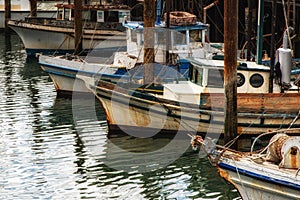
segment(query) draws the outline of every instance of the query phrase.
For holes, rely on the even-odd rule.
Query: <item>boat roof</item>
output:
[[[192,58],[186,58],[186,60],[187,60],[193,64],[200,67],[204,67],[212,69],[217,69],[224,68],[224,60],[214,60],[210,59]],[[271,69],[267,66],[258,64],[255,62],[245,61],[241,60],[237,60],[237,66],[239,70],[255,70],[264,71],[268,71]]]
[[[96,4],[94,5],[83,5],[82,8],[84,10],[111,10],[109,11],[116,10],[131,10],[131,8],[129,6],[120,4],[121,5],[104,5]],[[73,4],[56,4],[55,6],[58,8],[62,8],[73,9],[75,8],[75,5]]]
[[[178,26],[170,25],[170,29],[172,29],[178,31],[195,30],[205,30],[209,28],[209,25],[201,22],[197,22],[193,25],[182,26]],[[141,30],[143,30],[144,26],[144,22],[140,21],[127,21],[123,23],[123,26],[130,29]],[[160,23],[156,22],[155,24],[155,28],[166,28],[166,23],[163,21],[159,22]]]

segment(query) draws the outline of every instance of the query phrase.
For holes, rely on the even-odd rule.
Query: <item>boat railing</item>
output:
[[[25,17],[25,22],[28,23],[37,25],[52,26],[57,26],[67,28],[74,28],[74,21],[70,20],[58,20],[54,18],[28,17],[26,19]],[[83,25],[85,29],[104,30],[112,30],[125,31],[125,29],[120,22],[91,22],[85,21]]]

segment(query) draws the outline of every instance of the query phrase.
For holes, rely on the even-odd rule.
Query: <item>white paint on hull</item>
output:
[[[134,127],[142,129],[146,129],[150,128],[158,130],[164,129],[172,132],[181,131],[187,131],[193,133],[199,132],[217,134],[224,134],[224,116],[222,111],[210,110],[200,110],[188,104],[182,107],[156,101],[145,100],[141,98],[136,98],[126,94],[115,91],[109,91],[111,90],[99,86],[96,95],[103,106],[106,112],[108,123],[113,126],[126,127]],[[238,122],[239,123],[238,132],[245,134],[259,134],[265,132],[272,131],[281,127],[284,122],[288,126],[293,118],[274,116],[276,115],[264,115],[265,120],[261,121],[261,114],[248,113],[244,114],[239,113]],[[168,116],[168,114],[172,114],[172,116]],[[299,124],[300,122],[296,122],[294,123]],[[270,127],[271,124],[275,127]]]
[[[300,199],[300,189],[296,189],[300,187],[300,176],[296,174],[297,169],[287,169],[279,167],[278,165],[272,162],[255,162],[255,159],[251,159],[251,157],[245,156],[240,156],[236,154],[229,155],[225,152],[221,158],[218,165],[220,175],[235,186],[244,200],[262,199],[265,200],[283,200]]]

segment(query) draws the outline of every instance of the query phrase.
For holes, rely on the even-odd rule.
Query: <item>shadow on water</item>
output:
[[[89,95],[84,98],[72,99],[73,113],[74,124],[76,132],[76,153],[78,158],[75,162],[77,166],[77,172],[81,178],[75,181],[80,185],[82,197],[87,198],[146,199],[230,199],[239,198],[237,191],[220,178],[215,168],[211,166],[207,158],[199,158],[197,153],[193,152],[190,147],[190,138],[170,136],[158,136],[146,138],[140,138],[122,134],[111,137],[107,137],[107,126],[105,116],[101,106],[95,97]],[[96,188],[92,193],[89,188]]]
[[[89,153],[93,161],[89,161],[83,159],[77,162],[80,174],[85,178],[79,182],[88,182],[91,187],[99,188],[98,192],[93,194],[88,194],[88,188],[83,188],[86,192],[85,197],[100,197],[104,198],[108,197],[142,199],[224,199],[222,200],[240,199],[237,191],[230,185],[220,178],[215,168],[211,166],[207,158],[199,158],[198,154],[189,149],[181,154],[181,156],[168,165],[147,171],[143,172],[139,170],[141,162],[146,167],[151,168],[158,165],[170,156],[172,156],[172,152],[167,152],[155,156],[161,160],[154,160],[150,161],[145,158],[139,156],[138,153],[142,153],[146,150],[149,155],[153,157],[154,151],[160,146],[167,145],[171,139],[165,138],[159,138],[155,139],[149,138],[137,139],[127,136],[116,137],[107,139],[104,135],[106,133],[102,131],[102,136],[98,136],[97,143],[84,140],[90,137],[83,134],[79,138],[84,138],[82,142],[87,153]],[[128,152],[120,151],[116,151],[115,145],[127,149],[135,150],[137,156],[128,156]],[[98,139],[103,138],[101,144]],[[96,139],[97,137],[94,136],[91,138]],[[96,146],[98,150],[93,150]],[[128,167],[132,170],[127,171]]]
[[[1,182],[0,196],[4,199],[141,199],[219,199],[226,200],[239,198],[237,191],[220,178],[215,169],[211,166],[206,158],[199,158],[197,154],[190,149],[187,138],[163,137],[139,138],[127,135],[107,137],[107,125],[104,112],[99,102],[94,97],[73,99],[57,96],[55,89],[48,75],[43,72],[35,59],[27,58],[19,38],[15,34],[11,34],[10,40],[5,41],[4,36],[0,34],[0,53],[0,84],[1,88],[0,109],[0,152],[1,160],[0,167],[3,178]],[[180,150],[180,145],[184,145],[184,151]]]

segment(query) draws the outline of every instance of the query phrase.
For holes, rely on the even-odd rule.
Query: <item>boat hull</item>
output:
[[[241,196],[245,200],[259,199],[270,200],[281,200],[300,199],[300,192],[299,175],[297,179],[296,169],[287,169],[279,168],[278,165],[273,164],[269,163],[265,164],[258,164],[252,161],[247,161],[244,159],[239,160],[238,155],[234,159],[228,158],[222,158],[218,166],[219,174],[227,181],[233,184],[238,190]]]
[[[64,58],[39,55],[39,63],[42,69],[47,73],[48,73],[55,86],[56,91],[59,93],[70,93],[74,92],[87,93],[91,92],[86,86],[84,82],[79,78],[77,78],[78,75],[82,75],[89,78],[93,79],[94,76],[98,77],[102,75],[107,76],[115,74],[118,68],[113,68],[108,65],[104,65],[91,63],[90,64],[83,61],[73,60],[69,60]],[[110,78],[113,79],[113,77]]]
[[[184,103],[158,98],[141,92],[131,91],[117,87],[113,84],[100,81],[97,87],[90,86],[102,104],[105,110],[108,123],[111,132],[122,130],[127,131],[130,133],[134,130],[141,133],[147,130],[154,132],[158,132],[175,133],[179,132],[223,134],[224,132],[224,114],[223,110],[203,107],[197,105]],[[280,128],[289,127],[291,122],[298,114],[297,109],[295,112],[285,113],[286,112],[268,114],[264,113],[238,112],[238,134],[258,134],[275,130]],[[293,126],[295,128],[300,128],[300,123],[298,119]],[[298,133],[300,130],[294,131]]]
[[[29,23],[13,21],[9,21],[9,26],[18,34],[22,41],[25,47],[27,55],[32,56],[36,56],[37,53],[50,54],[56,53],[57,54],[73,53],[75,48],[74,31],[72,28],[62,27],[56,27],[37,25]],[[99,48],[99,49],[113,52],[117,49],[125,45],[125,33],[118,31],[112,31],[98,30],[93,32],[93,30],[85,30],[83,37],[83,49],[87,52],[90,50]],[[107,42],[103,42],[107,40]]]

